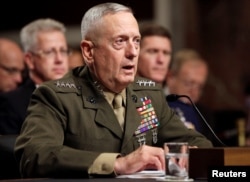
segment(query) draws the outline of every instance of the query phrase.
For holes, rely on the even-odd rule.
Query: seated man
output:
[[[158,83],[163,85],[165,81],[166,76],[168,72],[168,68],[170,63],[172,51],[171,35],[167,28],[158,24],[151,22],[142,22],[139,27],[141,36],[140,51],[138,60],[138,64],[137,75],[140,76],[150,79]]]
[[[39,86],[42,82],[46,81],[60,78],[65,75],[68,71],[68,49],[65,34],[66,29],[63,24],[54,20],[50,19],[39,19],[30,23],[22,28],[20,36],[22,45],[24,49],[25,53],[25,61],[28,67],[29,76],[22,85],[17,89],[13,91],[0,95],[0,134],[19,134],[20,130],[26,114],[26,110],[28,106],[30,99],[31,95],[35,88]]]
[[[166,95],[170,94],[185,95],[190,97],[191,101],[196,104],[199,100],[201,96],[203,88],[206,82],[208,74],[208,66],[205,60],[195,51],[191,49],[183,49],[176,52],[173,57],[166,80],[166,84],[165,91]],[[181,98],[173,102],[168,102],[169,106],[174,109],[177,114],[188,128],[195,129],[200,132],[206,136],[210,139],[213,140],[211,133],[208,128],[201,119],[197,111],[193,108],[192,104],[189,99],[185,97],[181,97]],[[211,112],[203,107],[202,108],[199,104],[199,108],[208,120],[209,124],[213,127],[212,116]]]
[[[0,94],[8,92],[16,89],[21,84],[23,80],[23,76],[22,73],[23,73],[25,69],[24,56],[23,52],[17,43],[5,38],[0,38]]]
[[[212,147],[211,143],[202,135],[194,130],[188,130],[166,104],[162,88],[151,80],[140,77],[135,78],[140,47],[140,34],[137,22],[130,8],[116,3],[104,3],[93,7],[86,12],[82,20],[81,29],[82,38],[81,47],[86,66],[78,67],[70,71],[64,78],[44,83],[34,91],[20,135],[17,139],[15,147],[15,154],[20,164],[21,172],[24,177],[86,177],[101,176],[112,177],[122,174],[129,174],[147,169],[165,170],[165,159],[163,145],[165,141],[183,141],[188,142],[190,146],[205,147]]]

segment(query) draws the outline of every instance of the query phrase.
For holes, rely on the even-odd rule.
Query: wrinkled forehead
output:
[[[100,25],[101,27],[98,28],[98,30],[103,31],[111,31],[108,33],[115,32],[128,32],[135,34],[136,36],[140,36],[139,28],[137,20],[135,18],[132,13],[128,12],[117,12],[119,13],[112,14],[108,14],[103,17],[103,20]]]
[[[206,62],[205,64],[202,60],[198,59],[194,60],[195,59],[189,59],[191,60],[187,60],[182,64],[181,69],[184,70],[198,70],[207,71],[208,68]]]

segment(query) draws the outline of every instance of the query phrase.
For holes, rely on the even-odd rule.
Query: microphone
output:
[[[198,114],[202,120],[208,128],[218,142],[224,147],[226,147],[226,145],[220,140],[211,127],[203,116],[200,112],[199,110],[193,102],[190,97],[186,95],[181,95],[171,94],[166,96],[166,100],[169,102],[173,102],[178,100],[179,98],[183,97],[187,98],[190,102],[192,106]]]

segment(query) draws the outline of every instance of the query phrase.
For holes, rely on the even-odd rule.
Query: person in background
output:
[[[25,68],[24,57],[23,52],[19,45],[15,42],[9,39],[5,38],[0,38],[0,93],[10,92],[8,91],[14,90],[21,84],[23,80],[23,76],[22,73],[24,72]]]
[[[198,52],[192,49],[182,49],[174,53],[173,61],[171,63],[168,74],[166,78],[167,87],[170,93],[180,94],[187,95],[191,98],[194,103],[198,102],[202,94],[203,89],[206,83],[208,75],[208,66],[206,62],[200,55]],[[182,100],[187,103],[190,101],[186,98],[182,98],[179,100]]]
[[[194,130],[188,130],[166,104],[164,95],[161,86],[143,77],[136,77],[137,65],[140,48],[140,34],[137,21],[129,7],[115,3],[103,3],[90,8],[83,17],[81,25],[81,33],[82,37],[81,48],[86,66],[78,67],[72,70],[62,79],[51,81],[44,83],[34,91],[21,132],[16,141],[15,148],[15,155],[19,163],[23,177],[83,177],[87,178],[94,177],[113,177],[124,174],[129,174],[147,169],[165,170],[165,160],[163,148],[163,143],[167,141],[187,141],[190,146],[205,147],[212,147],[211,143],[202,135]]]
[[[208,123],[213,127],[213,116],[212,111],[200,105],[197,105],[200,98],[202,94],[203,89],[206,83],[208,75],[208,66],[206,61],[202,58],[198,52],[192,49],[181,49],[174,54],[166,79],[166,84],[165,91],[166,95],[170,94],[185,95],[189,96],[192,101],[199,109],[203,113],[207,119]],[[168,102],[169,106],[174,109],[177,114],[185,124],[189,128],[195,129],[203,134],[213,142],[214,138],[211,133],[211,132],[201,119],[195,110],[190,102],[190,100],[185,97],[180,97],[179,99],[173,102]]]
[[[162,85],[164,89],[168,88],[168,84],[166,80],[166,77],[169,71],[169,65],[171,61],[172,50],[171,39],[171,35],[169,31],[164,27],[160,25],[150,22],[140,23],[141,43],[141,47],[138,62],[138,66],[137,75],[142,76]],[[189,104],[183,103],[185,107],[184,112],[182,107],[176,107],[176,103],[179,104],[179,101],[178,101],[174,103],[167,103],[173,108],[174,108],[176,113],[188,128],[196,129],[193,122],[198,122],[199,116],[194,112],[193,107]],[[207,64],[199,57],[197,65],[202,65],[197,69],[202,73],[190,71],[194,74],[200,73],[201,77],[197,78],[199,83],[200,83],[205,84],[207,77]],[[180,83],[178,84],[184,87],[178,87],[178,90],[170,90],[179,95],[181,93],[189,95],[196,103],[201,95],[197,96],[196,92],[187,93],[186,91],[190,89],[181,83]],[[177,57],[181,53],[181,57],[185,57],[185,60],[189,56],[192,61],[193,57],[195,61],[198,56],[198,54],[192,50],[184,50],[176,53]],[[173,65],[173,69],[179,69],[181,64],[179,60],[174,60]],[[200,123],[197,123],[197,128],[199,127],[198,131],[202,133],[211,137],[206,131],[208,129],[200,130]],[[174,87],[171,81],[170,85],[171,89]],[[166,92],[166,95],[171,94]],[[187,60],[187,67],[189,64]],[[177,80],[173,83],[176,84]],[[199,82],[199,78],[201,81]]]
[[[76,67],[81,66],[85,64],[84,61],[83,57],[82,56],[80,46],[79,48],[77,47],[73,47],[72,49],[71,47],[71,52],[69,56],[69,69],[72,69]]]
[[[155,23],[149,22],[145,22],[140,24],[141,41],[140,46],[141,46],[140,51],[138,62],[138,66],[137,75],[145,77],[150,79],[158,83],[163,84],[164,84],[171,58],[172,50],[171,39],[171,35],[169,31],[164,27]]]
[[[22,28],[20,35],[21,41],[24,51],[24,58],[28,68],[29,77],[22,86],[15,90],[7,93],[0,96],[1,103],[0,104],[0,134],[19,134],[20,130],[26,114],[26,110],[32,93],[36,87],[39,87],[41,83],[50,80],[58,79],[64,76],[69,70],[68,65],[68,58],[69,52],[65,35],[65,26],[61,23],[55,20],[48,18],[44,19],[38,19],[31,22]]]

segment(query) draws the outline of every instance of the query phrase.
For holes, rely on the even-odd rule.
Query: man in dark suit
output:
[[[194,130],[188,130],[166,104],[164,95],[160,86],[151,80],[140,77],[135,77],[140,46],[140,34],[137,22],[130,8],[116,3],[105,3],[93,7],[86,12],[82,20],[81,30],[82,36],[81,47],[86,66],[78,67],[69,72],[64,78],[47,82],[38,87],[33,93],[26,118],[19,136],[16,141],[15,152],[17,158],[20,163],[21,170],[23,177],[86,177],[101,176],[112,177],[123,174],[129,174],[147,169],[165,170],[165,157],[162,143],[169,141],[187,141],[191,146],[204,147],[212,147],[211,143],[203,136]],[[118,108],[117,99],[122,103]]]
[[[25,69],[24,59],[22,50],[17,43],[9,39],[3,38],[0,37],[0,93],[10,92],[8,91],[14,90],[21,84],[23,79],[22,74]]]
[[[69,53],[65,36],[65,32],[66,30],[63,24],[57,21],[50,19],[39,19],[30,23],[24,27],[21,31],[20,38],[21,36],[21,42],[25,52],[24,58],[28,68],[29,76],[23,85],[16,90],[6,93],[0,95],[0,134],[19,134],[20,130],[26,114],[26,110],[28,106],[31,95],[35,88],[45,81],[61,78],[63,76],[68,72],[68,55]]]
[[[25,83],[14,91],[0,95],[0,102],[1,100],[0,107],[0,134],[4,135],[9,134],[19,134],[22,124],[25,118],[25,115],[27,107],[29,103],[29,99],[31,95],[35,88],[35,85],[33,81],[29,79],[25,81]]]

